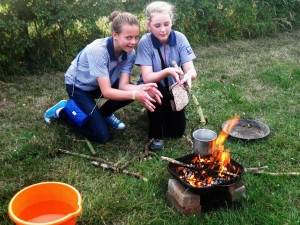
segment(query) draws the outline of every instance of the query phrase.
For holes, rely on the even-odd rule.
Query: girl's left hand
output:
[[[192,82],[192,79],[190,74],[188,73],[184,74],[184,75],[180,82],[181,86],[184,86],[184,84],[186,81],[188,85],[191,89]]]

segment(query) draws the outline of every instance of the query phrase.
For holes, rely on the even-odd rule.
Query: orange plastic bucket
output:
[[[8,207],[8,213],[12,221],[13,221],[18,225],[59,225],[57,224],[66,225],[76,225],[76,218],[82,211],[82,199],[80,193],[73,187],[67,184],[59,182],[41,182],[43,183],[38,183],[25,188],[18,192],[11,200]]]

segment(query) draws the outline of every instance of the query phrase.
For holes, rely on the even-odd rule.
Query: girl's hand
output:
[[[155,83],[146,83],[148,84],[144,84],[140,85],[139,90],[135,92],[135,98],[145,106],[148,110],[152,112],[154,111],[156,107],[155,106],[152,102],[158,102],[156,103],[161,104],[161,98],[163,97],[159,90],[157,88],[157,84]]]
[[[165,72],[169,75],[173,76],[178,83],[180,83],[180,76],[184,75],[183,74],[183,72],[181,68],[179,67],[175,68],[173,67],[170,67],[163,69],[167,71]]]
[[[192,82],[192,78],[190,74],[188,73],[186,73],[183,77],[180,82],[181,85],[184,85],[185,81],[187,83],[190,88],[191,88]]]

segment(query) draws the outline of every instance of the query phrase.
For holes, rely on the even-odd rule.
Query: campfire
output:
[[[231,184],[237,181],[242,176],[244,172],[244,168],[239,164],[230,158],[229,150],[224,148],[224,144],[228,136],[229,131],[238,123],[239,118],[240,117],[236,116],[228,122],[215,141],[213,145],[213,151],[211,155],[207,155],[203,156],[198,153],[186,156],[179,159],[169,165],[169,170],[173,175],[176,178],[187,187],[191,187],[198,190],[201,189],[207,189],[207,188],[219,185],[226,185]]]

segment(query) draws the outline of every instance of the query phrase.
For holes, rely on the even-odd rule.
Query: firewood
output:
[[[113,165],[113,163],[106,160],[102,159],[98,157],[92,156],[87,155],[74,152],[71,152],[67,150],[59,149],[58,148],[57,152],[70,155],[77,156],[79,157],[88,159],[98,161],[104,163]]]
[[[261,167],[249,168],[245,168],[245,172],[250,172],[255,173],[261,171],[262,171],[267,168],[269,167],[267,166],[263,166]]]
[[[105,169],[109,169],[113,170],[118,173],[122,173],[134,176],[143,180],[147,182],[148,181],[147,178],[146,178],[141,175],[137,173],[128,171],[123,169],[121,169],[113,165],[113,163],[107,161],[97,157],[86,155],[78,153],[72,152],[66,150],[60,149],[58,149],[57,152],[74,156],[79,156],[77,157],[85,158],[91,160],[95,160],[93,161],[92,161],[92,165],[101,167]]]
[[[92,165],[99,167],[101,167],[105,169],[110,169],[118,173],[122,173],[136,177],[143,180],[143,181],[147,182],[149,180],[138,173],[127,171],[129,170],[124,170],[120,169],[117,167],[113,166],[103,163],[102,163],[95,161],[91,161]]]
[[[212,170],[208,168],[207,169],[203,169],[198,167],[192,166],[194,165],[187,164],[171,158],[163,156],[161,156],[161,159],[175,164],[180,165],[187,168],[193,169],[197,171],[205,171],[210,172],[219,173],[230,176],[236,177],[238,176],[237,174],[226,171],[222,171],[222,172],[216,170]]]
[[[270,172],[258,171],[253,173],[258,174],[265,174],[273,176],[282,176],[286,175],[293,176],[299,176],[300,174],[300,172],[280,172],[274,173],[276,172]]]
[[[250,172],[254,174],[265,174],[275,176],[287,175],[294,176],[299,176],[300,174],[300,172],[265,172],[264,170],[269,167],[267,166],[261,166],[263,167],[251,168],[245,168],[245,172],[250,173]]]

